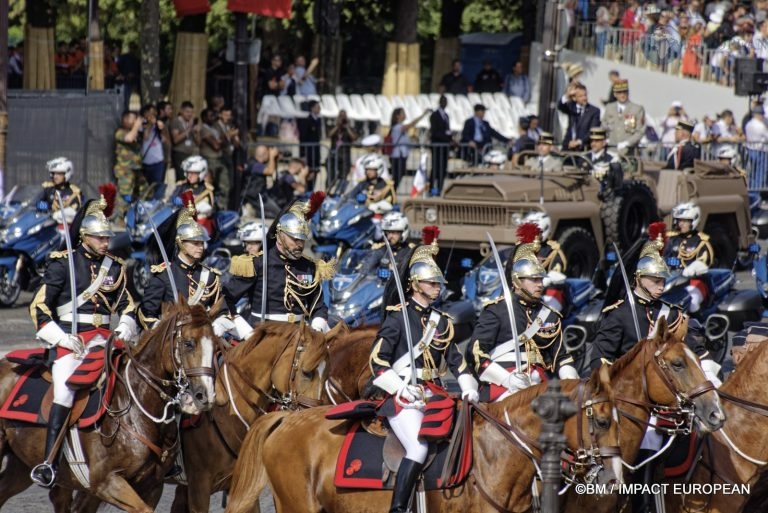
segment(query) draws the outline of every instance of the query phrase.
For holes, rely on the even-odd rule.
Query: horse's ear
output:
[[[609,365],[603,363],[598,370],[597,388],[596,392],[599,392],[605,390],[609,396],[613,396],[612,384],[611,386],[610,376]]]
[[[215,319],[224,305],[224,299],[225,298],[221,297],[213,304],[208,313],[210,319]]]
[[[657,345],[664,342],[668,337],[669,333],[667,320],[665,316],[661,316],[657,322],[654,330],[655,332],[654,341]]]
[[[189,307],[187,299],[184,295],[180,294],[179,293],[177,303],[181,308],[185,308]]]
[[[325,335],[325,340],[326,346],[330,347],[335,341],[344,336],[348,334],[349,330],[347,325],[342,321],[340,321],[328,332]]]

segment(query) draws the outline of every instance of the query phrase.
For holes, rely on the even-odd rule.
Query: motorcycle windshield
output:
[[[43,189],[38,185],[27,185],[14,188],[0,204],[0,227],[5,227],[15,222],[15,218],[23,208],[31,205],[36,207],[38,203],[43,197]]]
[[[350,249],[343,254],[336,274],[331,281],[330,294],[330,312],[335,315],[354,325],[364,316],[368,316],[369,311],[376,310],[380,307],[384,288],[384,281],[378,277],[378,271],[383,254],[382,250],[372,250]]]

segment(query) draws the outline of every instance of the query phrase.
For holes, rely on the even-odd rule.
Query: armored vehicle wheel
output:
[[[649,224],[657,218],[657,206],[653,194],[646,184],[638,182],[630,182],[621,188],[601,205],[601,216],[605,231],[606,243],[616,242],[622,250],[626,249],[642,236]]]
[[[557,240],[566,258],[566,274],[571,277],[591,279],[600,257],[598,246],[592,234],[587,230],[581,227],[571,227],[564,230],[557,238]]]

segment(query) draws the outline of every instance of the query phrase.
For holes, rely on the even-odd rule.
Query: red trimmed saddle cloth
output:
[[[13,351],[5,356],[11,362],[17,364],[14,370],[19,376],[11,392],[0,409],[0,417],[41,425],[46,425],[53,397],[53,391],[50,372],[47,366],[46,350],[41,348]],[[70,387],[77,390],[73,412],[79,428],[85,428],[93,425],[102,417],[111,398],[116,380],[116,373],[110,373],[108,379],[100,379],[103,375],[106,353],[104,347],[98,347],[89,352],[80,365],[67,382]],[[113,364],[116,369],[123,352],[119,350],[113,352]]]

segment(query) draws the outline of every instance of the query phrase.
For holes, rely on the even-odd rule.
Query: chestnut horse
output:
[[[355,491],[337,490],[333,482],[337,456],[345,437],[347,422],[324,419],[329,407],[318,407],[285,416],[264,418],[255,423],[245,440],[233,479],[228,512],[250,512],[269,476],[277,512],[382,512],[391,495],[389,491]],[[536,470],[531,458],[540,458],[540,450],[530,442],[509,443],[510,430],[525,441],[536,440],[541,429],[541,420],[530,408],[531,401],[546,390],[548,384],[541,384],[515,394],[498,403],[481,406],[487,415],[475,417],[473,429],[474,460],[473,475],[468,479],[474,484],[446,493],[440,491],[428,492],[429,508],[438,511],[486,511],[497,511],[499,507],[521,511],[530,508],[532,499],[531,486]],[[622,471],[618,454],[618,427],[613,420],[614,410],[607,370],[595,371],[586,385],[578,380],[562,381],[563,392],[576,397],[585,389],[591,392],[593,400],[589,409],[585,401],[579,413],[564,423],[568,447],[575,451],[585,447],[606,464],[597,475],[601,482],[613,482]],[[591,438],[585,429],[578,429],[582,423],[593,428]]]
[[[128,348],[117,369],[118,381],[106,414],[97,427],[81,430],[79,436],[87,464],[88,488],[82,485],[65,458],[61,458],[55,487],[50,494],[57,512],[68,511],[71,495],[65,488],[83,490],[125,511],[140,513],[150,513],[161,495],[163,476],[171,464],[178,441],[174,407],[180,402],[184,413],[197,414],[210,408],[214,400],[214,371],[212,365],[215,337],[208,312],[200,305],[190,306],[183,299],[177,304],[164,304],[161,322],[155,328],[144,333],[135,348]],[[32,484],[29,475],[31,467],[42,461],[46,427],[0,419],[0,452],[9,462],[0,474],[0,505]],[[7,398],[18,377],[17,366],[4,359],[0,363],[0,397]]]
[[[351,330],[346,334],[337,337],[328,344],[329,359],[326,371],[325,391],[328,398],[333,404],[350,401],[362,397],[366,386],[372,376],[369,364],[369,359],[372,346],[379,328],[378,326],[369,326]]]
[[[768,429],[768,408],[765,381],[768,376],[768,338],[751,346],[747,344],[748,354],[725,381],[719,390],[728,419],[724,427],[705,440],[701,457],[696,460],[696,466],[690,479],[686,485],[726,485],[731,487],[730,493],[690,493],[693,488],[679,490],[688,494],[674,493],[668,488],[665,498],[667,512],[705,512],[734,513],[740,511],[766,511],[765,507],[753,504],[750,495],[742,494],[735,485],[749,484],[754,496],[758,479],[765,481],[764,473],[768,465],[768,445],[764,442]],[[682,485],[683,480],[671,480],[673,484]]]
[[[642,341],[610,367],[611,382],[622,419],[620,423],[620,436],[623,462],[634,463],[649,421],[652,410],[664,410],[671,413],[693,406],[694,420],[700,432],[710,432],[719,429],[725,420],[725,415],[715,389],[706,379],[695,355],[684,343],[677,334],[667,330],[666,322],[662,318],[657,329],[658,334],[655,338]],[[566,506],[566,511],[575,513],[584,511],[609,513],[616,510],[617,496],[578,495],[571,489]]]
[[[184,467],[188,486],[182,485],[177,486],[172,512],[204,513],[209,511],[210,494],[229,489],[229,482],[240,447],[249,427],[257,417],[273,409],[291,410],[321,404],[323,384],[318,368],[327,358],[327,346],[346,333],[346,327],[340,324],[325,335],[315,331],[305,324],[291,324],[279,322],[268,322],[256,326],[252,335],[248,340],[225,352],[216,380],[216,402],[210,413],[200,416],[191,427],[181,430]]]

